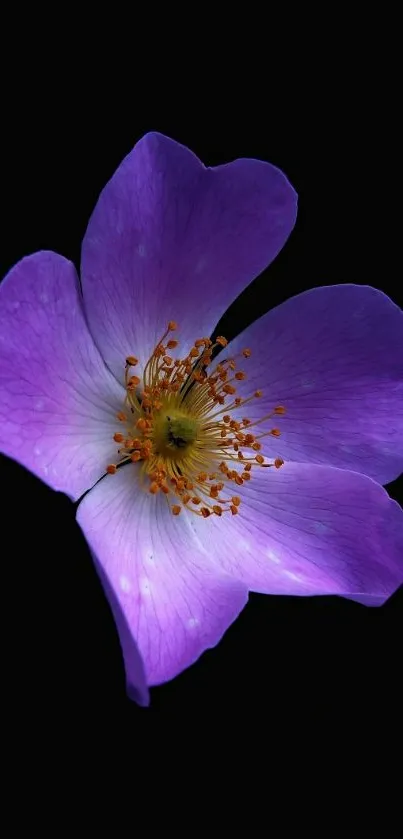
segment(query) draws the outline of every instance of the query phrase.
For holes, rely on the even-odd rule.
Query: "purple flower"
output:
[[[123,651],[129,692],[140,702],[147,703],[147,686],[171,679],[219,639],[247,602],[248,591],[303,595],[336,594],[373,605],[383,603],[403,580],[403,512],[380,485],[400,475],[403,462],[403,313],[381,292],[366,286],[343,285],[313,289],[289,300],[260,318],[227,347],[224,337],[214,341],[222,353],[213,362],[210,332],[232,300],[275,258],[294,226],[297,196],[283,174],[268,163],[245,159],[207,170],[189,150],[154,132],[145,136],[125,159],[101,195],[82,243],[81,290],[74,265],[55,253],[39,252],[18,262],[1,285],[0,376],[1,443],[3,452],[19,461],[54,488],[76,499],[93,486],[78,507],[78,515],[115,616]]]

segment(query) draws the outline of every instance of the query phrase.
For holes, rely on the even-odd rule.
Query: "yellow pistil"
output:
[[[261,447],[260,439],[265,436],[278,437],[281,433],[276,427],[255,435],[254,428],[274,416],[285,414],[284,406],[277,406],[267,415],[254,422],[247,417],[237,420],[231,416],[231,410],[262,396],[262,391],[257,390],[246,399],[235,396],[239,382],[247,378],[245,372],[237,369],[238,359],[250,359],[251,351],[247,347],[237,356],[225,358],[211,370],[213,353],[216,348],[227,347],[228,341],[220,335],[213,342],[208,338],[198,338],[185,357],[173,358],[170,352],[178,346],[178,341],[167,337],[178,325],[171,321],[146,364],[142,378],[134,374],[132,368],[138,364],[138,359],[130,354],[125,361],[125,378],[126,396],[124,409],[116,415],[124,430],[115,432],[113,439],[119,446],[117,463],[106,466],[106,471],[112,475],[125,463],[136,463],[142,480],[147,479],[145,489],[152,495],[164,493],[173,515],[179,515],[183,507],[204,518],[214,515],[221,517],[225,511],[237,516],[242,496],[232,494],[235,488],[243,486],[251,479],[256,468],[281,467],[284,461],[277,456],[272,462],[258,453]]]

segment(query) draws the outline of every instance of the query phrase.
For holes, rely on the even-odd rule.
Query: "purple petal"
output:
[[[262,417],[278,404],[286,406],[286,415],[271,419],[260,432],[277,425],[282,433],[280,439],[265,438],[266,451],[274,456],[293,461],[326,464],[362,472],[383,483],[393,480],[403,470],[403,312],[382,292],[367,286],[341,285],[313,289],[291,299],[262,317],[227,347],[230,355],[247,346],[252,350],[252,357],[242,365],[248,377],[237,389],[242,397],[262,388],[263,397],[249,404],[238,413],[253,418]]]
[[[143,137],[122,163],[103,191],[89,223],[82,247],[82,286],[90,328],[106,362],[120,380],[127,354],[140,355],[142,362],[146,361],[171,319],[179,323],[178,337],[185,346],[204,335],[208,335],[227,307],[250,281],[275,258],[289,236],[296,219],[296,194],[283,174],[271,164],[244,158],[212,169],[205,168],[189,149],[157,133],[150,133]]]
[[[215,546],[213,556],[218,567],[244,582],[249,589],[265,593],[293,595],[340,595],[375,605],[382,604],[403,582],[403,511],[395,501],[391,500],[385,490],[371,479],[358,473],[318,465],[287,463],[278,470],[257,468],[247,486],[242,488],[240,511],[236,517],[225,515],[218,519],[212,517],[205,522],[197,518],[194,526],[200,538]]]
[[[0,286],[0,443],[2,452],[20,462],[52,487],[77,498],[103,474],[107,465],[116,458],[116,444],[111,440],[116,427],[115,413],[122,408],[125,393],[105,366],[89,332],[83,315],[76,272],[72,264],[58,254],[43,251],[25,258],[12,269]]]
[[[126,678],[126,688],[128,696],[138,704],[143,707],[149,705],[149,696],[143,662],[132,634],[124,612],[104,570],[102,564],[99,563],[97,558],[93,553],[93,560],[99,575],[107,598],[108,598],[118,631],[124,662]]]
[[[195,661],[204,650],[217,644],[225,631],[247,602],[247,591],[244,585],[228,576],[220,569],[213,569],[205,544],[196,538],[191,517],[184,512],[178,517],[173,516],[163,496],[153,497],[138,485],[138,470],[130,465],[120,469],[116,475],[106,477],[83,499],[78,509],[78,521],[109,583],[142,656],[148,684],[157,684],[172,678]]]

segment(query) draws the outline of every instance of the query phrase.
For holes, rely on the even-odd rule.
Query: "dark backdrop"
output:
[[[190,114],[184,105],[180,117],[161,109],[139,110],[135,99],[116,102],[111,96],[82,105],[67,97],[63,104],[50,93],[32,92],[8,104],[1,162],[2,244],[2,275],[23,256],[40,249],[53,249],[79,264],[80,243],[97,196],[125,154],[146,130],[156,129],[189,146],[209,166],[244,155],[270,161],[283,169],[299,193],[299,215],[295,231],[274,264],[247,290],[221,322],[220,331],[230,338],[260,314],[296,293],[321,284],[353,282],[376,285],[402,305],[393,220],[394,162],[386,129],[382,133],[382,147],[375,130],[380,116],[353,103],[348,110],[335,96],[326,115],[320,100],[310,115],[305,108],[234,107],[201,105]],[[122,660],[114,623],[69,499],[55,493],[13,461],[1,459],[3,666],[3,691],[20,714],[51,714],[60,720],[110,714],[117,708],[134,722],[146,713],[125,698]],[[268,597],[252,594],[248,606],[218,646],[172,682],[152,690],[151,712],[178,712],[191,718],[225,713],[238,719],[252,710],[272,724],[281,719],[306,719],[344,713],[360,719],[378,716],[381,708],[397,710],[402,596],[400,591],[381,609],[370,609],[335,597],[313,598]],[[389,486],[391,496],[402,499],[402,479]]]

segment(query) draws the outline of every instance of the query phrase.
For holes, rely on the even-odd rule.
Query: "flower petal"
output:
[[[89,324],[97,344],[108,366],[121,380],[125,356],[133,353],[145,362],[171,319],[177,321],[180,328],[178,337],[185,347],[201,336],[208,335],[227,307],[250,281],[272,261],[285,243],[294,225],[296,216],[296,194],[283,174],[271,164],[256,160],[242,159],[211,169],[205,168],[189,149],[157,133],[151,133],[144,136],[122,163],[102,193],[89,223],[82,247],[82,286]]]
[[[251,348],[252,355],[243,366],[248,378],[239,384],[237,395],[245,396],[261,388],[264,395],[237,413],[256,419],[263,416],[277,405],[284,405],[287,413],[259,427],[260,433],[274,425],[281,430],[281,438],[265,438],[266,452],[285,460],[326,464],[361,472],[383,483],[394,480],[403,470],[403,312],[382,292],[368,286],[341,285],[313,289],[291,299],[263,316],[227,347],[228,354],[236,353],[246,346]]]
[[[143,659],[148,684],[157,684],[172,678],[195,661],[204,650],[217,644],[225,631],[237,616],[247,601],[247,590],[245,586],[212,566],[207,549],[196,537],[190,515],[173,516],[163,496],[153,497],[139,487],[137,468],[130,465],[122,468],[113,476],[107,476],[80,502],[77,518],[118,602]]]
[[[403,511],[382,487],[364,475],[331,467],[308,464],[287,463],[279,469],[256,469],[244,490],[238,516],[212,517],[206,521],[197,520],[195,527],[200,537],[214,547],[214,558],[218,566],[257,592],[291,595],[340,595],[374,605],[382,604],[403,582]]]
[[[147,686],[144,665],[132,634],[124,612],[114,591],[104,571],[95,554],[92,554],[94,563],[95,564],[99,575],[107,598],[110,604],[113,616],[117,627],[123,656],[126,678],[126,687],[127,695],[138,704],[143,707],[149,705],[149,692]]]
[[[115,413],[122,408],[125,393],[105,366],[90,334],[83,315],[75,268],[70,262],[55,253],[43,251],[23,259],[9,273],[0,286],[0,443],[2,452],[20,462],[52,487],[77,498],[103,474],[107,465],[116,457],[116,444],[111,440],[116,427]]]

